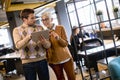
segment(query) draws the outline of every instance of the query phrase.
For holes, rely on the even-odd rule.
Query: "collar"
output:
[[[55,30],[56,26],[54,23],[53,26],[52,30]]]
[[[54,23],[51,29],[47,28],[49,30],[55,30],[56,26]]]

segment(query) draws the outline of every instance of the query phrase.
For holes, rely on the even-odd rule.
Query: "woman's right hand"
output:
[[[59,39],[59,36],[56,32],[52,31],[50,32],[50,36],[52,36],[56,39]]]

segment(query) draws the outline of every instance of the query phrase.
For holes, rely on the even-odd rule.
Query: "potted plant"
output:
[[[103,12],[100,10],[99,9],[96,13],[98,21],[101,22],[99,21],[103,21]]]
[[[118,7],[113,7],[113,13],[115,18],[118,18],[118,9],[119,11]]]
[[[118,12],[118,7],[114,7],[113,10],[114,12]]]
[[[99,9],[96,13],[97,16],[102,15],[102,11],[100,10]]]

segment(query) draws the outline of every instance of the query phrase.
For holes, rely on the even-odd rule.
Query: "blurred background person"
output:
[[[79,38],[81,38],[80,31],[79,27],[75,26],[73,26],[72,31],[72,33],[70,39],[71,44],[74,49],[75,52],[76,47],[78,51],[79,50],[80,44]]]
[[[79,64],[80,66],[79,61],[83,59],[81,57],[77,55],[77,53],[80,48],[80,43],[79,38],[81,38],[79,35],[80,31],[79,27],[75,26],[73,26],[72,31],[71,38],[70,36],[70,41],[72,48],[70,50],[73,58],[75,62],[75,73],[79,73],[77,72],[79,68],[78,67]],[[79,60],[78,61],[78,59],[79,59]]]
[[[103,21],[101,24],[100,22],[100,28],[103,29],[103,28],[107,28],[107,27]]]

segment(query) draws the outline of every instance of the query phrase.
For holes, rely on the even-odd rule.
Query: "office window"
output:
[[[83,22],[83,25],[86,25],[91,24],[96,22],[95,9],[94,11],[93,5],[89,5],[80,9],[78,9],[79,17],[79,18],[82,24]]]
[[[77,2],[75,3],[77,8],[77,12],[79,19],[80,23],[84,24],[83,25],[83,26],[87,26],[91,27],[88,25],[95,25],[90,28],[98,28],[97,22],[98,24],[98,22],[96,14],[96,11],[97,10],[102,10],[103,14],[103,21],[108,21],[108,16],[109,13],[110,19],[114,19],[115,18],[113,14],[113,5],[119,7],[120,10],[119,4],[120,5],[118,0],[113,0],[113,3],[112,0],[105,0],[107,1],[108,9],[108,14],[107,13],[106,9],[105,2],[104,0],[95,0],[95,5],[93,2],[93,0],[89,0],[85,1]],[[67,5],[68,6],[68,10],[70,18],[70,23],[71,21],[72,26],[77,25],[78,25],[78,21],[76,15],[75,9],[74,8],[74,4],[72,3]],[[117,24],[116,23],[117,22],[118,25],[119,23],[120,25],[120,20],[117,20],[117,21],[113,21],[112,22],[113,24]],[[109,28],[109,23],[107,23],[106,24]],[[95,11],[95,6],[96,4],[96,10]]]
[[[82,25],[87,25],[93,23],[97,22],[96,21],[96,17],[94,16],[95,12],[94,5],[90,2],[94,2],[91,0],[92,1],[86,0],[88,1],[78,2],[76,4],[77,10],[80,23],[84,24]],[[70,3],[72,4],[68,4],[68,9],[71,21],[72,26],[77,25],[78,25],[76,14],[74,7],[74,4]]]
[[[10,37],[8,33],[8,29],[6,28],[2,28],[4,29],[0,29],[0,45],[3,44],[5,45],[3,46],[13,46],[10,44],[12,44],[10,40]]]

